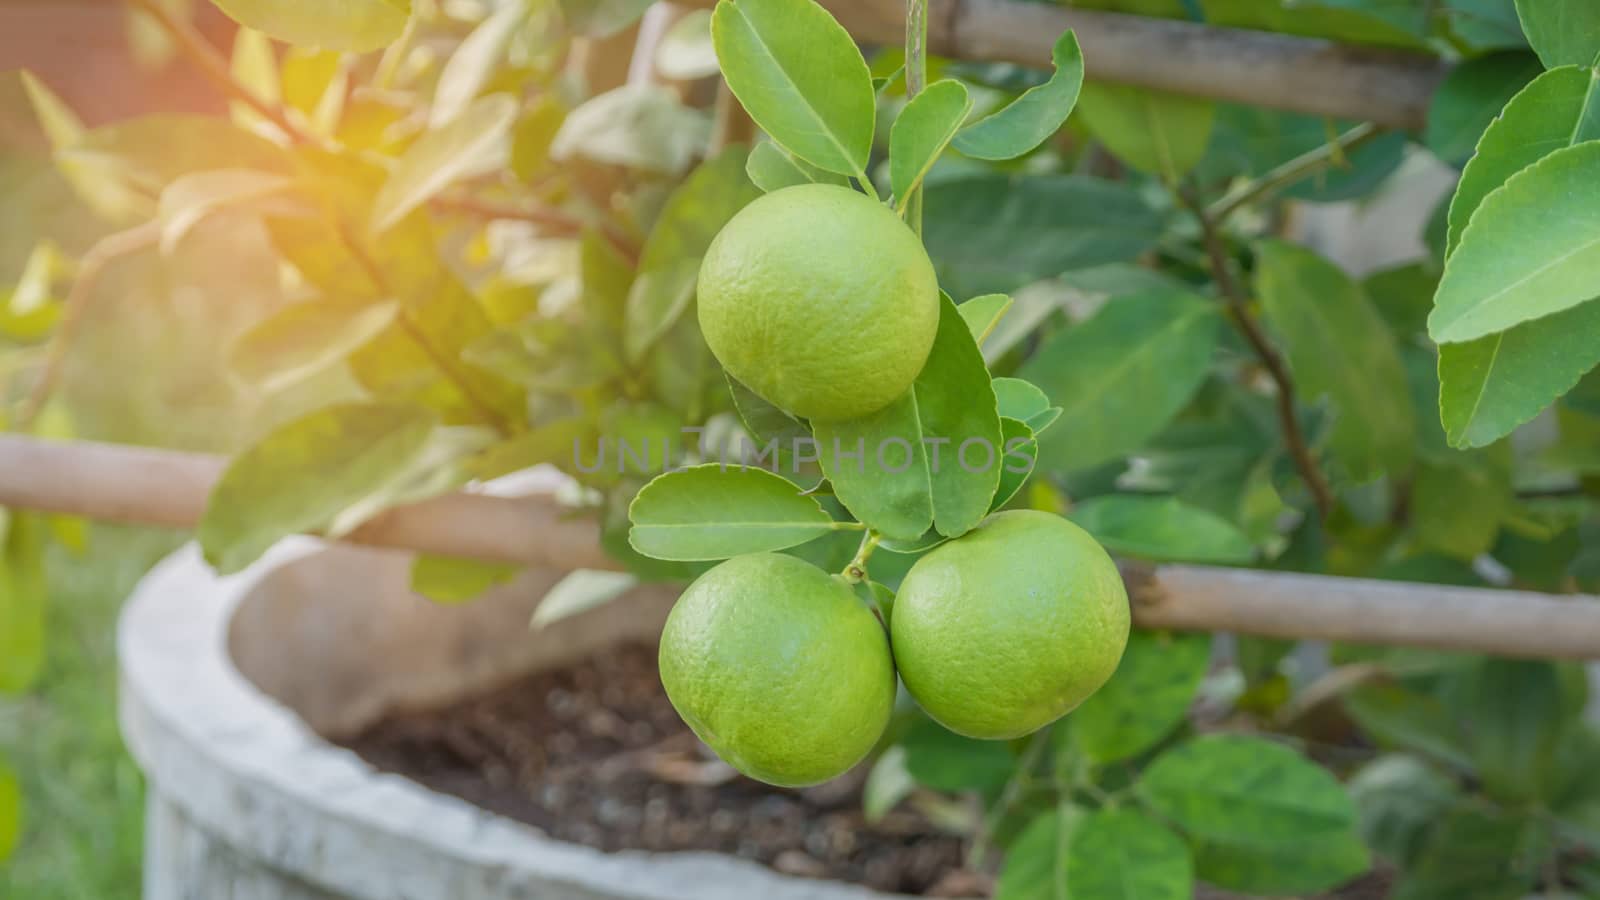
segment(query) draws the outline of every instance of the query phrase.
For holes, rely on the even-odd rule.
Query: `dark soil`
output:
[[[714,851],[754,860],[789,874],[853,882],[879,890],[935,897],[986,896],[992,881],[962,868],[964,840],[941,832],[925,818],[902,807],[870,826],[860,813],[864,767],[828,784],[804,790],[781,790],[744,778],[710,754],[677,716],[660,685],[653,646],[619,647],[574,667],[532,676],[446,710],[394,716],[347,744],[371,764],[537,828],[553,837],[605,850]],[[1327,900],[1382,900],[1386,879],[1369,875],[1331,896]],[[1233,895],[1202,889],[1201,900],[1225,900]]]

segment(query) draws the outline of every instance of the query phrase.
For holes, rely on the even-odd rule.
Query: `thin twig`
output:
[[[1276,385],[1276,407],[1285,444],[1297,469],[1308,488],[1321,518],[1326,519],[1334,506],[1334,495],[1309,448],[1295,413],[1295,391],[1292,377],[1284,361],[1248,308],[1249,298],[1241,283],[1234,276],[1217,221],[1213,219],[1197,196],[1187,190],[1179,193],[1193,211],[1201,227],[1203,240],[1216,286],[1225,301],[1230,316]]]
[[[927,49],[928,37],[927,0],[907,0],[907,11],[905,45],[905,77],[907,100],[914,99],[927,85]],[[905,218],[908,225],[920,237],[922,233],[923,213],[923,192],[920,185],[912,189],[905,203]]]
[[[226,59],[193,24],[178,17],[156,0],[127,0],[130,6],[150,17],[179,47],[201,72],[231,98],[248,106],[283,132],[293,143],[319,145],[321,140],[310,134],[291,120],[283,107],[266,101],[234,77]]]
[[[1298,182],[1308,176],[1329,167],[1346,165],[1345,155],[1388,133],[1387,129],[1371,123],[1363,123],[1308,152],[1286,162],[1261,176],[1238,185],[1208,207],[1206,213],[1213,222],[1222,223],[1237,210],[1267,197]]]
[[[88,250],[81,261],[78,272],[64,304],[61,320],[49,347],[42,371],[19,413],[14,425],[16,431],[27,431],[48,402],[58,384],[67,355],[78,334],[87,311],[93,302],[97,286],[106,268],[113,262],[159,244],[162,229],[158,219],[106,236]]]
[[[1052,727],[1047,725],[1029,737],[1013,772],[994,805],[984,815],[967,856],[967,867],[976,871],[980,869],[991,848],[993,826],[1011,811],[1031,780],[1033,772],[1050,740]]]
[[[403,308],[394,322],[422,351],[445,378],[452,382],[465,400],[481,417],[504,436],[511,436],[517,432],[511,422],[480,395],[467,376],[458,369],[449,356],[435,347],[427,335],[415,322],[408,311]],[[342,221],[338,229],[342,241],[380,293],[386,297],[399,299],[387,277],[356,236]]]

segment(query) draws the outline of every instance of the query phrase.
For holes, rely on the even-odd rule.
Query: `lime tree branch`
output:
[[[1348,165],[1345,155],[1387,133],[1387,129],[1370,123],[1363,123],[1308,152],[1286,162],[1258,178],[1242,182],[1208,207],[1205,212],[1215,223],[1221,223],[1239,209],[1269,197],[1311,175],[1330,167]]]
[[[463,398],[485,422],[490,424],[504,436],[514,435],[517,430],[511,422],[480,395],[470,379],[450,356],[436,347],[401,303],[401,310],[394,322],[429,359],[440,373],[454,385]],[[399,299],[387,277],[362,244],[360,238],[341,222],[338,231],[342,242],[361,267],[377,290],[387,298]]]
[[[1233,272],[1218,224],[1194,192],[1184,190],[1180,195],[1195,213],[1201,227],[1204,246],[1216,286],[1225,301],[1230,317],[1276,385],[1276,407],[1285,444],[1296,468],[1311,494],[1320,516],[1325,519],[1332,510],[1334,499],[1332,491],[1307,442],[1296,415],[1294,382],[1286,364],[1250,311],[1248,294]]]
[[[283,107],[266,101],[234,77],[227,61],[213,45],[189,22],[178,17],[157,0],[127,0],[131,8],[146,15],[165,32],[206,77],[232,99],[244,104],[271,123],[293,142],[301,144],[315,144],[320,142],[291,120]]]
[[[161,225],[157,219],[107,236],[93,245],[85,254],[64,304],[61,320],[49,346],[42,370],[17,417],[14,428],[19,431],[27,431],[48,402],[58,384],[69,350],[76,339],[105,269],[113,262],[157,245],[161,235]]]
[[[867,566],[870,559],[881,540],[882,536],[876,532],[869,529],[864,532],[862,540],[855,555],[842,573],[846,581],[852,584],[859,584],[868,578]]]
[[[927,86],[927,58],[928,30],[927,0],[907,0],[905,44],[905,77],[907,100],[911,100]],[[923,209],[923,192],[920,184],[910,192],[905,205],[905,217],[908,224],[920,238],[922,231]]]

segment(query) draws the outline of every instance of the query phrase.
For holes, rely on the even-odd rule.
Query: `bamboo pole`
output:
[[[1342,45],[1330,41],[1265,32],[1213,27],[1190,22],[1075,9],[1020,0],[930,0],[929,34],[932,51],[954,59],[1005,62],[1048,69],[1055,40],[1068,28],[1075,31],[1083,48],[1088,75],[1096,79],[1276,109],[1376,123],[1391,127],[1414,129],[1425,126],[1431,98],[1449,66],[1427,55]],[[819,0],[859,41],[896,46],[904,36],[904,0]],[[716,0],[680,0],[685,5],[712,6]]]
[[[1600,598],[1414,584],[1314,575],[1182,565],[1123,563],[1136,623],[1144,627],[1230,632],[1273,637],[1335,640],[1369,644],[1429,647],[1518,657],[1600,659]],[[0,505],[170,528],[192,528],[202,516],[210,489],[222,471],[223,461],[209,456],[101,444],[56,442],[0,433]],[[508,498],[459,492],[389,510],[343,540],[396,549],[546,567],[612,569],[619,566],[600,549],[598,526],[591,520],[566,513],[547,496]]]

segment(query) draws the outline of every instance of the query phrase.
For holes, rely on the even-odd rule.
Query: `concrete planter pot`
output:
[[[244,574],[217,577],[190,546],[155,568],[134,594],[120,622],[121,722],[129,746],[149,779],[145,900],[512,900],[865,900],[887,896],[848,885],[787,877],[750,862],[712,853],[606,853],[560,841],[394,775],[382,774],[321,736],[348,734],[399,708],[440,704],[523,673],[571,661],[609,643],[655,636],[674,597],[669,590],[639,590],[606,607],[530,634],[526,626],[530,612],[561,572],[533,572],[473,604],[448,609],[425,602],[407,591],[407,559],[401,555],[293,539]]]

